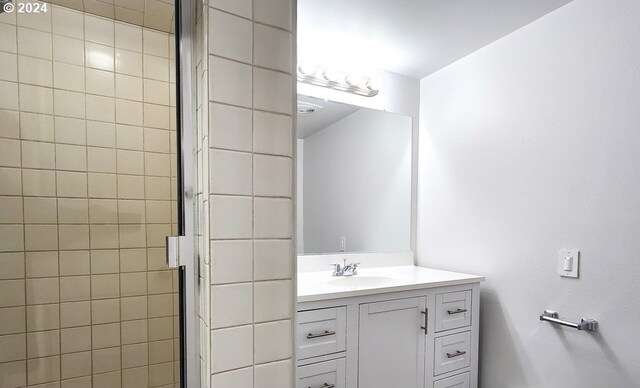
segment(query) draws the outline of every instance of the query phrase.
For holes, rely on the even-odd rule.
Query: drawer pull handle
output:
[[[325,383],[324,384],[317,387],[318,388],[334,388],[336,387],[335,384],[331,384]],[[314,388],[310,386],[309,386],[308,388]]]
[[[428,333],[428,328],[427,330],[428,320],[428,309],[426,309],[423,311],[420,312],[425,316],[424,321],[424,326],[421,326],[421,329],[423,329],[426,336]]]
[[[335,331],[331,331],[325,330],[325,331],[318,333],[308,333],[306,337],[308,339],[318,338],[328,336],[335,335],[336,333]]]
[[[452,358],[458,357],[466,354],[468,352],[464,351],[459,351],[459,350],[454,353],[446,353],[447,358],[451,359]]]
[[[453,315],[467,312],[467,309],[456,308],[458,309],[454,310],[447,310],[447,311],[449,315]]]

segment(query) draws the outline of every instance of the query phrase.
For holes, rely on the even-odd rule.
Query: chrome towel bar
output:
[[[582,331],[583,330],[597,332],[598,330],[598,323],[595,319],[582,318],[580,322],[578,323],[571,322],[559,319],[559,315],[556,311],[546,310],[540,315],[539,319],[542,321],[546,321],[557,324],[577,329]]]

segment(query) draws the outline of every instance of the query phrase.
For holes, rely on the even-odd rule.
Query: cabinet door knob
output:
[[[464,355],[468,352],[464,351],[460,351],[458,350],[454,353],[446,353],[447,358],[453,358]]]
[[[454,310],[447,310],[447,313],[450,315],[458,314],[467,312],[467,309],[456,308],[458,309]]]
[[[318,338],[328,336],[334,335],[337,333],[334,331],[325,330],[325,331],[318,333],[308,333],[306,337],[308,339]]]

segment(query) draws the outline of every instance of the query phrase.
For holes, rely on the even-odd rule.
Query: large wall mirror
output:
[[[298,237],[297,251],[299,255],[339,253],[409,251],[411,247],[412,143],[412,117],[298,95],[297,142],[297,213]]]

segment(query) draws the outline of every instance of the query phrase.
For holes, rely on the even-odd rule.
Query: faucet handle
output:
[[[357,273],[358,266],[362,263],[353,263],[351,264],[350,264],[352,268],[352,272],[355,276]]]
[[[341,270],[341,265],[338,263],[333,263],[329,265],[333,268],[333,276],[336,276]]]

